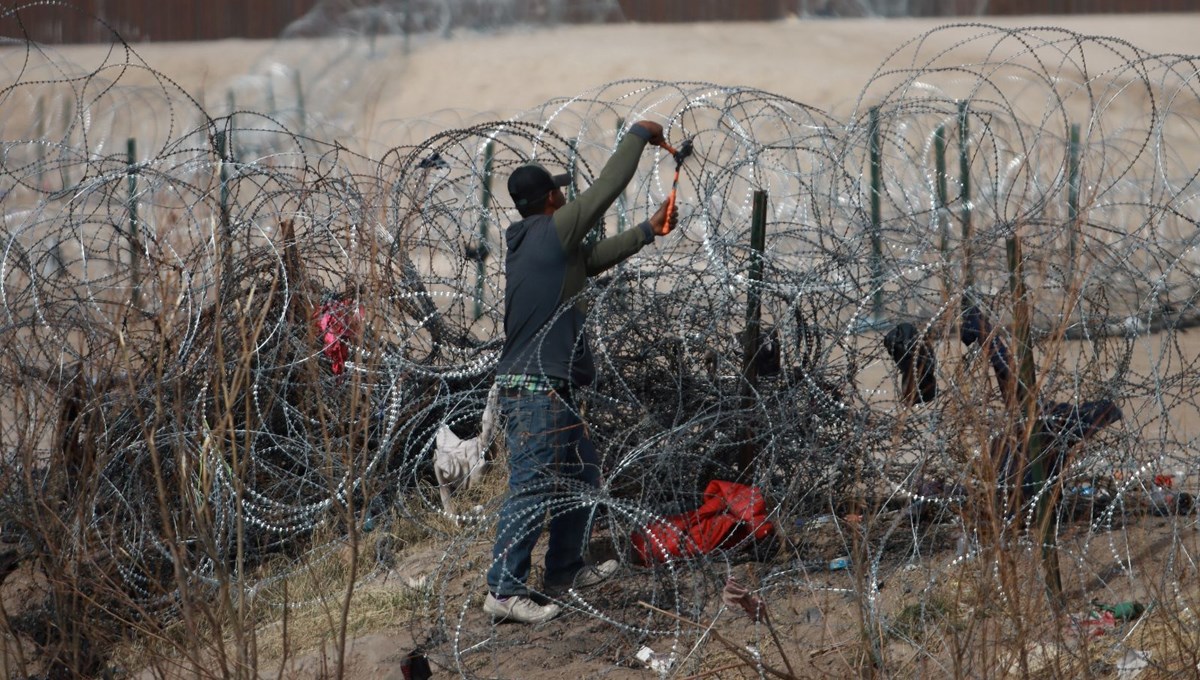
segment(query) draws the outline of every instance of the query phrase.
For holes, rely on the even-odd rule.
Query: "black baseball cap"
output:
[[[556,188],[564,187],[570,184],[572,177],[568,174],[551,175],[544,167],[535,163],[529,163],[516,168],[511,174],[508,180],[508,191],[518,209],[523,208],[540,200],[548,195]]]

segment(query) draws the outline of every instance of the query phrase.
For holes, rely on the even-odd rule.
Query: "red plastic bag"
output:
[[[316,323],[323,345],[323,353],[330,359],[332,372],[336,375],[341,375],[345,369],[345,363],[349,357],[350,351],[348,342],[357,340],[362,311],[352,300],[333,300],[324,304],[317,310]]]
[[[748,540],[761,541],[774,533],[774,525],[768,521],[765,500],[760,489],[728,481],[714,480],[707,485],[701,507],[688,513],[670,516],[641,528],[632,535],[632,543],[635,557],[640,563],[648,565],[707,554],[715,550],[726,549]]]

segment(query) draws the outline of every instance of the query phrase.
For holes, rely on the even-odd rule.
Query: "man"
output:
[[[591,384],[596,372],[584,325],[586,305],[577,298],[589,278],[615,266],[675,227],[676,215],[668,216],[665,202],[652,217],[635,228],[586,246],[584,239],[634,176],[640,154],[648,144],[663,144],[663,126],[643,120],[630,128],[592,186],[568,204],[561,190],[571,179],[565,175],[553,176],[538,164],[522,165],[511,174],[507,188],[522,218],[506,230],[505,342],[497,368],[501,412],[505,415],[510,471],[509,494],[500,511],[484,609],[493,619],[529,623],[547,622],[560,612],[559,604],[535,602],[527,585],[532,551],[540,535],[545,512],[550,511],[549,534],[542,593],[554,598],[569,589],[593,586],[612,576],[620,565],[613,559],[598,565],[585,565],[590,512],[580,493],[599,487],[599,459],[572,398],[575,388]]]

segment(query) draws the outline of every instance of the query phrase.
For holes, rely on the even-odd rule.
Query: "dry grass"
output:
[[[294,563],[282,562],[266,567],[260,578],[279,581],[259,594],[264,617],[256,630],[259,662],[271,668],[291,657],[322,649],[338,630],[340,609],[349,586],[354,586],[345,621],[347,635],[355,636],[387,630],[408,623],[428,606],[434,584],[424,573],[414,578],[371,560],[373,555],[387,554],[389,564],[398,564],[439,551],[447,537],[453,538],[476,529],[457,523],[438,509],[428,508],[416,515],[393,514],[374,520],[380,529],[362,534],[359,548],[360,570],[350,571],[349,546],[330,535],[316,543],[328,546],[298,569]],[[503,445],[493,447],[498,456],[478,486],[462,490],[454,497],[462,514],[476,505],[495,508],[508,488]],[[437,498],[436,490],[430,487],[417,491],[429,498]]]

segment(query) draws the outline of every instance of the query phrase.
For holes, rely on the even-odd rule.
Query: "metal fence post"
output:
[[[881,151],[879,127],[879,111],[877,106],[869,110],[870,166],[870,181],[871,256],[872,308],[873,322],[879,323],[883,317],[883,261],[881,231],[882,230],[881,205],[882,180],[881,173]]]
[[[971,237],[971,193],[970,170],[970,143],[968,102],[962,101],[958,104],[959,150],[961,193],[960,199],[961,203],[960,214],[964,256],[964,291],[972,288],[974,282],[970,243]]]
[[[141,251],[139,229],[138,204],[136,196],[138,171],[136,153],[136,139],[131,137],[127,139],[127,199],[129,223],[127,238],[130,252],[131,280],[131,304],[136,308],[140,308],[141,303],[140,294],[140,261]]]
[[[477,278],[474,305],[474,319],[478,320],[483,314],[483,307],[484,283],[486,274],[485,267],[485,261],[488,255],[488,233],[489,211],[492,200],[492,180],[494,153],[494,141],[489,140],[484,151],[484,163],[480,204],[480,215],[478,227],[479,239],[477,253]]]
[[[750,259],[748,273],[747,304],[743,348],[742,383],[742,406],[748,413],[753,410],[758,373],[756,361],[761,333],[761,297],[760,286],[763,276],[763,255],[765,248],[765,239],[768,193],[762,189],[754,191],[751,228]],[[758,449],[752,444],[753,432],[749,425],[744,424],[739,455],[739,469],[743,475],[752,470]]]

